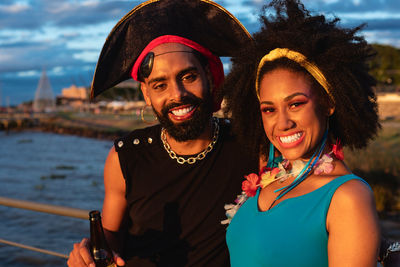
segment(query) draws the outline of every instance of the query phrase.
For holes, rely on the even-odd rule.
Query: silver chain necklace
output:
[[[161,134],[161,139],[164,147],[171,159],[176,159],[179,164],[185,164],[183,163],[194,164],[197,160],[201,160],[204,159],[207,154],[211,151],[213,150],[214,146],[217,141],[219,134],[219,128],[218,119],[215,118],[213,121],[214,123],[214,134],[212,140],[207,147],[207,148],[195,156],[194,157],[190,157],[186,159],[182,157],[177,155],[171,148],[166,139],[166,130],[162,127]]]

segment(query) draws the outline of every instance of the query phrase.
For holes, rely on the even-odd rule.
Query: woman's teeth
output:
[[[291,143],[296,141],[299,140],[302,135],[302,133],[297,133],[289,136],[279,137],[280,141],[283,143]]]

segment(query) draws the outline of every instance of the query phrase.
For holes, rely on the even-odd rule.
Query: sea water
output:
[[[82,137],[36,132],[0,132],[0,196],[5,197],[88,210],[97,209],[101,210],[104,195],[103,178],[103,168],[108,152],[112,145],[112,141],[91,139]],[[57,252],[68,255],[72,248],[74,243],[89,235],[89,221],[8,207],[0,206],[0,239],[6,240]],[[35,266],[66,266],[66,260],[61,258],[2,244],[0,242],[0,266],[30,267]]]

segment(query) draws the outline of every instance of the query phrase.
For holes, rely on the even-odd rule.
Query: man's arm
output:
[[[121,169],[119,161],[118,154],[113,146],[110,151],[107,157],[104,169],[104,183],[105,193],[103,205],[102,222],[107,241],[112,250],[118,253],[122,251],[123,238],[125,233],[124,223],[126,219],[125,215],[127,206],[125,196],[125,181]],[[94,267],[94,262],[91,256],[89,248],[89,242],[87,238],[85,238],[79,243],[75,243],[67,261],[68,267],[92,266]],[[119,266],[123,266],[125,264],[121,257],[115,256],[114,259]]]
[[[103,205],[103,212],[102,221],[108,243],[112,250],[113,250],[121,254],[123,241],[126,230],[125,226],[126,218],[126,209],[127,205],[125,195],[126,190],[125,185],[125,180],[122,173],[119,160],[118,154],[113,147],[110,151],[105,164],[104,173],[104,179],[105,195]]]

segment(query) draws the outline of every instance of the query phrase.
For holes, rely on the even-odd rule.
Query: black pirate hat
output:
[[[139,5],[133,9],[120,20],[112,30],[107,38],[99,57],[91,87],[91,98],[95,97],[106,90],[131,77],[132,68],[136,60],[143,50],[150,42],[158,37],[166,35],[174,35],[189,39],[205,47],[217,56],[233,56],[239,47],[251,42],[251,36],[241,23],[223,7],[209,0],[150,0]]]

